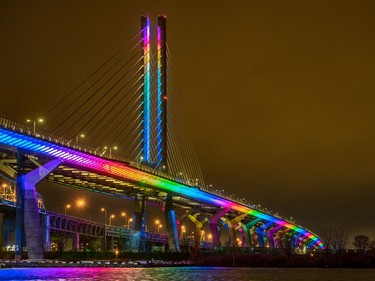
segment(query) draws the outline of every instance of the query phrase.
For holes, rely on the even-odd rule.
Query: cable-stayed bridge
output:
[[[17,189],[16,228],[15,242],[17,246],[16,258],[20,257],[23,239],[25,235],[29,258],[42,258],[44,248],[35,187],[40,181],[44,180],[134,200],[132,229],[136,231],[133,238],[133,248],[143,252],[145,237],[145,203],[162,206],[165,213],[169,251],[180,251],[179,238],[179,223],[187,217],[195,224],[198,233],[205,223],[209,223],[214,247],[221,247],[220,228],[224,225],[228,227],[231,246],[237,246],[236,237],[239,233],[243,236],[241,246],[246,247],[254,246],[276,248],[288,242],[299,248],[322,248],[323,244],[314,233],[290,221],[246,203],[214,193],[206,188],[193,145],[183,121],[176,92],[171,86],[171,64],[166,38],[166,18],[160,15],[155,35],[151,36],[152,30],[149,17],[142,17],[140,33],[112,56],[66,97],[55,105],[46,115],[50,121],[43,131],[39,127],[38,120],[31,120],[32,126],[22,124],[2,118],[0,122],[0,146],[1,156],[0,169],[4,177],[15,180]],[[177,218],[175,208],[184,210],[182,217]]]

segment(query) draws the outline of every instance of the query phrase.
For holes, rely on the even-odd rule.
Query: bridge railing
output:
[[[153,174],[189,185],[188,181],[178,179],[167,173],[150,167],[141,163],[132,160],[122,155],[114,153],[109,154],[108,150],[104,148],[98,147],[95,148],[87,145],[72,143],[72,139],[68,139],[45,131],[38,128],[34,132],[34,128],[28,125],[19,123],[5,118],[0,118],[0,126],[15,131],[25,134],[29,135],[58,144],[88,153],[97,156],[107,158],[113,160],[119,161],[146,172]]]

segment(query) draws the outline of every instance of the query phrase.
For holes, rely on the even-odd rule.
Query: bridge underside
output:
[[[171,195],[172,200],[175,207],[185,210],[194,210],[206,216],[210,216],[218,212],[217,207],[201,203],[172,193],[168,194],[165,192],[156,188],[136,183],[131,181],[127,181],[92,171],[79,169],[73,166],[61,165],[47,176],[44,180],[53,183],[83,189],[89,191],[101,193],[105,195],[113,196],[129,200],[133,200],[138,196],[144,196],[147,204],[158,206],[162,207],[168,195]],[[0,146],[0,159],[3,163],[2,167],[14,173],[18,168],[17,163],[16,150],[4,146]],[[26,172],[31,171],[39,165],[43,165],[50,160],[31,155],[27,157],[24,164]],[[227,219],[231,219],[237,217],[240,212],[231,211],[226,214]],[[7,174],[0,168],[0,173]],[[249,215],[248,220],[251,221],[252,219]]]

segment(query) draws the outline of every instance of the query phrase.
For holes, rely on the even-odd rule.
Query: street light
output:
[[[117,146],[109,147],[105,146],[104,148],[105,150],[109,149],[109,156],[111,159],[112,155],[112,149],[115,150],[119,149],[118,148]]]
[[[78,199],[77,201],[77,205],[80,209],[81,208],[85,207],[85,200],[83,199]]]
[[[158,227],[157,232],[158,230],[158,235],[159,233],[159,229],[162,228],[162,224],[159,224]]]
[[[112,219],[116,217],[115,216],[113,213],[109,218],[109,225],[111,225]]]
[[[107,215],[107,210],[105,208],[101,208],[101,212],[104,212],[104,250],[106,253],[107,249],[107,244],[106,231]]]
[[[107,210],[105,208],[101,208],[101,212],[104,212],[104,223],[106,226],[107,220]]]
[[[127,222],[127,216],[126,212],[122,212],[121,215],[123,217],[125,217],[125,226]]]
[[[68,205],[65,205],[64,212],[65,216],[67,212],[68,211],[66,210],[71,208],[71,204],[66,204]]]
[[[43,123],[44,121],[44,119],[40,118],[36,121],[36,120],[27,119],[26,122],[29,123],[33,123],[33,133],[36,134],[36,125],[37,121],[39,123]]]
[[[131,218],[128,219],[128,225],[127,223],[128,229],[130,227],[130,223],[133,222],[133,219]]]
[[[83,139],[85,136],[84,134],[80,134],[78,135],[77,135],[71,139],[67,142],[67,145],[69,145],[74,138],[75,140],[77,145],[79,142],[79,138]]]

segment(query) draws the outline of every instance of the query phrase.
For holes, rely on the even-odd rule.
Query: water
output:
[[[58,281],[71,280],[87,280],[91,281],[102,280],[110,281],[115,280],[139,281],[158,280],[176,280],[180,281],[191,280],[197,281],[201,280],[208,281],[228,281],[232,280],[239,281],[271,281],[275,280],[280,281],[321,281],[325,280],[330,281],[375,281],[375,269],[328,269],[262,268],[240,268],[206,267],[165,267],[163,268],[34,268],[0,269],[0,280],[54,280]]]

